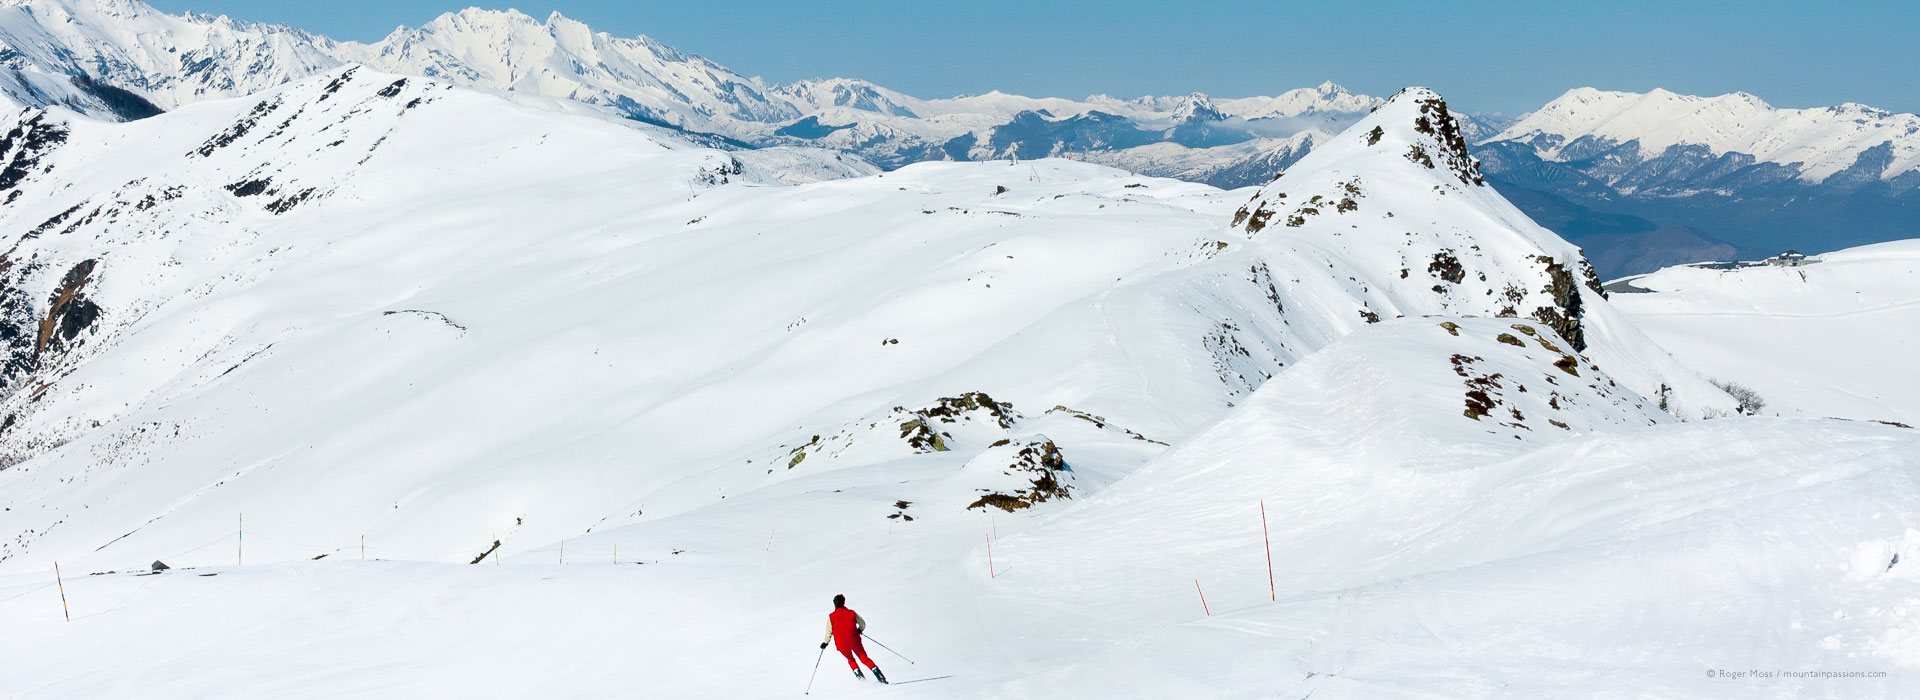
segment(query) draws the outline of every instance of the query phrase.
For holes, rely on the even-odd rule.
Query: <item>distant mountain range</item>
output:
[[[545,109],[602,114],[680,131],[710,145],[739,149],[784,146],[818,147],[853,154],[887,169],[918,161],[1066,157],[1231,188],[1263,184],[1382,102],[1329,83],[1266,97],[1035,98],[998,93],[926,101],[859,80],[835,78],[774,85],[643,37],[617,38],[555,13],[543,21],[515,11],[462,10],[371,43],[341,42],[292,28],[200,14],[168,15],[135,0],[0,0],[0,96],[25,107],[60,105],[99,119],[133,120],[206,99],[250,94],[348,63],[490,90]],[[1658,90],[1642,94],[1580,88],[1515,121],[1455,113],[1492,183],[1540,222],[1586,248],[1603,274],[1614,276],[1694,260],[1762,255],[1786,248],[1819,251],[1920,234],[1920,117],[1851,104],[1821,109],[1777,109],[1744,92],[1706,99]]]

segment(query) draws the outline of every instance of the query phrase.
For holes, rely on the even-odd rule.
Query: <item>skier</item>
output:
[[[885,676],[877,666],[868,656],[860,639],[867,624],[854,610],[845,607],[845,595],[836,595],[833,599],[834,609],[829,615],[827,630],[820,648],[824,650],[829,640],[834,642],[837,650],[845,656],[856,678],[865,678],[855,659],[865,663],[879,683],[887,684]]]

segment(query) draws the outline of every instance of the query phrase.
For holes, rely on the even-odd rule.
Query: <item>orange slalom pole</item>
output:
[[[1195,580],[1196,590],[1199,594],[1200,599],[1203,604],[1203,610],[1210,618],[1210,610],[1208,607],[1204,598],[1204,594],[1196,578]]]
[[[990,533],[986,538],[987,546],[987,550],[989,561],[989,566],[990,578],[995,578],[996,576],[992,559],[991,547],[992,543],[992,537]]]

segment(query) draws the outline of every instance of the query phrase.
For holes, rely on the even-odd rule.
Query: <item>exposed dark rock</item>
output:
[[[1071,498],[1071,487],[1062,481],[1062,477],[1070,468],[1054,442],[1044,437],[1036,437],[1028,440],[1015,455],[1007,467],[1009,471],[1032,477],[1029,487],[1009,493],[988,492],[966,508],[970,509],[993,507],[1010,512],[1021,510],[1057,498]]]
[[[1428,268],[1430,274],[1451,283],[1459,283],[1464,280],[1465,274],[1463,266],[1450,250],[1443,250],[1434,254]]]
[[[316,102],[324,102],[340,91],[344,86],[350,82],[360,67],[354,66],[346,69],[339,75],[333,78],[323,89]]]
[[[271,179],[261,178],[263,179],[245,180],[229,184],[224,187],[238,197],[250,197],[268,192],[272,185]]]
[[[1455,354],[1450,359],[1456,373],[1465,379],[1466,386],[1464,415],[1475,420],[1487,416],[1500,403],[1495,396],[1502,386],[1500,380],[1504,376],[1500,373],[1476,376],[1478,370],[1473,368],[1473,364],[1484,359],[1480,357]]]
[[[1439,142],[1442,150],[1435,154],[1448,171],[1455,175],[1463,184],[1480,186],[1486,183],[1480,171],[1478,160],[1471,155],[1459,125],[1443,100],[1436,96],[1423,99],[1419,102],[1420,115],[1415,120],[1415,131],[1432,136]],[[1422,163],[1432,168],[1431,160]]]
[[[98,318],[100,309],[83,295],[83,291],[91,280],[97,261],[89,259],[76,264],[64,277],[60,286],[49,299],[49,312],[41,323],[35,347],[36,362],[50,353],[61,353],[84,330],[90,327]]]
[[[949,423],[954,422],[965,413],[976,411],[986,411],[1002,429],[1011,429],[1018,418],[1011,404],[998,402],[982,392],[968,392],[955,397],[940,398],[933,405],[916,412],[926,418],[936,418]]]
[[[71,132],[65,124],[50,119],[43,110],[19,121],[0,138],[0,192],[11,192],[5,201],[11,203],[20,193],[15,189],[36,170],[43,172],[52,166],[41,166],[45,156],[67,140]]]
[[[298,192],[277,199],[267,205],[267,210],[275,214],[282,214],[290,210],[299,204],[312,198],[316,192],[316,188],[306,188]]]
[[[1543,264],[1548,277],[1548,284],[1543,290],[1551,295],[1554,303],[1553,307],[1540,307],[1534,310],[1532,317],[1552,328],[1568,341],[1576,352],[1586,350],[1584,331],[1581,321],[1583,309],[1577,281],[1567,268],[1551,256],[1535,256],[1535,261]]]
[[[282,103],[281,98],[277,97],[258,103],[250,113],[204,143],[192,153],[204,157],[210,156],[217,150],[230,145],[248,134],[257,126],[260,119],[278,108]]]

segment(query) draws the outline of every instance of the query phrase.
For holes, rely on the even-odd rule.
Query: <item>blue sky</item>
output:
[[[191,10],[290,24],[339,38],[367,41],[473,3],[496,9],[513,7],[541,19],[556,10],[618,36],[643,34],[745,73],[783,82],[812,77],[855,77],[925,98],[992,91],[1051,96],[1182,94],[1198,91],[1220,96],[1268,94],[1330,80],[1378,96],[1415,83],[1438,89],[1459,107],[1475,111],[1527,111],[1575,86],[1640,91],[1658,87],[1697,95],[1745,90],[1784,108],[1853,102],[1920,113],[1920,0],[1797,2],[1754,0],[1743,2],[1548,2],[1441,1],[1181,2],[1122,0],[934,2],[930,0],[742,0],[733,2],[414,0],[148,0],[167,12]]]

